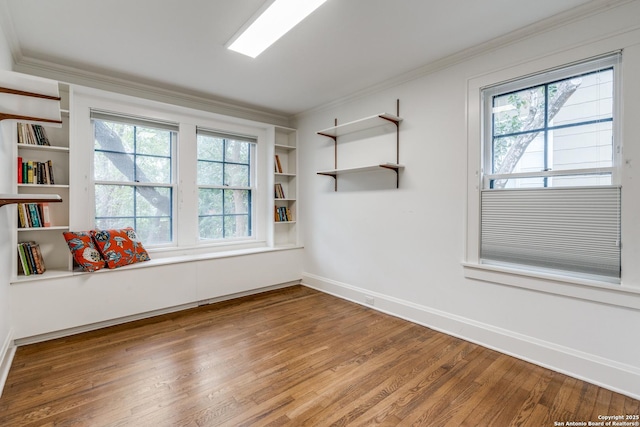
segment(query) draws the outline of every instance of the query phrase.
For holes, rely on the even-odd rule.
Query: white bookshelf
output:
[[[43,124],[51,146],[22,143],[18,143],[17,124],[12,124],[12,141],[15,148],[14,164],[12,169],[15,182],[14,190],[15,203],[38,203],[47,202],[49,207],[51,227],[18,227],[17,205],[5,207],[4,209],[14,209],[15,229],[12,246],[16,248],[19,242],[36,241],[40,247],[45,262],[46,272],[40,275],[33,274],[29,276],[19,275],[17,250],[13,251],[13,283],[49,277],[56,277],[70,272],[72,266],[70,252],[62,234],[69,229],[69,199],[70,185],[69,174],[70,162],[69,158],[70,150],[70,89],[69,85],[59,84],[62,126],[49,126]],[[18,183],[18,156],[25,162],[46,162],[51,159],[55,184]]]
[[[296,246],[299,240],[298,235],[299,231],[298,222],[298,193],[297,130],[283,127],[275,127],[274,162],[274,186],[273,193],[274,207],[273,220],[274,224],[273,235],[274,247]],[[284,217],[277,212],[285,211],[288,215]],[[284,196],[275,190],[279,186]],[[276,157],[279,161],[279,167]]]

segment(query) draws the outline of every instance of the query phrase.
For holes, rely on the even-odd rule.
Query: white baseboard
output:
[[[15,354],[16,348],[13,342],[13,330],[10,330],[4,342],[0,348],[0,396],[1,396],[6,382],[13,359]]]
[[[303,273],[302,284],[309,287],[377,310],[482,346],[573,377],[631,397],[640,400],[640,368],[632,366],[531,337],[459,316],[420,305],[311,274]]]

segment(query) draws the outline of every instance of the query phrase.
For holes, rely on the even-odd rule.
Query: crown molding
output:
[[[584,4],[508,33],[434,61],[412,70],[368,87],[328,103],[322,104],[294,115],[294,121],[307,115],[337,108],[338,106],[349,103],[437,72],[473,58],[477,57],[567,25],[624,5],[639,0],[595,0]]]
[[[219,114],[277,125],[288,126],[290,117],[283,113],[265,110],[197,93],[190,93],[184,90],[163,88],[157,85],[132,81],[127,79],[85,70],[37,59],[22,57],[21,61],[15,64],[15,71],[45,77],[63,82],[142,98]]]

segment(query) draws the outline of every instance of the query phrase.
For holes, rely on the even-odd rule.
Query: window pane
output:
[[[133,226],[136,218],[130,217],[123,217],[121,218],[100,218],[96,219],[95,224],[96,228],[104,230],[109,229],[119,229]],[[143,242],[143,244],[147,242]]]
[[[550,144],[553,148],[553,170],[561,170],[591,168],[612,167],[613,161],[612,139],[613,135],[612,121],[582,126],[574,126],[550,131]]]
[[[225,237],[229,238],[232,237],[249,237],[249,219],[248,215],[235,215],[225,217]]]
[[[207,161],[198,161],[198,172],[197,170],[198,175],[197,179],[199,185],[214,185],[223,186],[222,174],[223,176],[223,165],[222,163]]]
[[[95,185],[95,207],[96,217],[134,217],[134,187],[130,186],[108,185]]]
[[[162,157],[136,156],[136,165],[137,169],[136,174],[136,182],[159,183],[169,184],[171,181],[171,159]]]
[[[94,176],[96,181],[118,181],[122,182],[127,181],[133,181],[134,173],[134,164],[132,155],[97,151],[94,154]]]
[[[219,189],[199,189],[199,216],[210,215],[221,215],[223,212],[223,190]]]
[[[154,245],[168,243],[172,242],[171,217],[160,217],[140,218],[140,217],[136,219],[135,231],[138,237],[144,245]]]
[[[498,180],[491,180],[490,184],[490,188],[496,188],[494,189],[505,188],[511,189],[514,188],[539,188],[545,186],[545,181],[543,177],[534,177],[532,178],[514,178]]]
[[[249,153],[250,143],[242,141],[230,140],[226,140],[226,146],[225,161],[230,162],[236,163],[240,163],[249,164]]]
[[[249,212],[249,190],[224,190],[224,202],[225,200],[224,213],[227,214],[243,214]]]
[[[136,152],[140,154],[147,154],[159,156],[170,157],[171,155],[171,131],[140,127],[136,127]]]
[[[208,217],[203,217],[199,218],[199,233],[200,239],[223,239],[223,216],[210,216]]]
[[[521,172],[540,171],[545,169],[544,152],[544,135],[538,132],[515,136],[495,138],[493,150],[494,155],[493,160],[493,173],[506,173]]]
[[[197,135],[197,139],[198,159],[202,160],[223,161],[224,145],[224,140],[220,138],[216,138],[209,136],[201,135]]]
[[[512,178],[505,180],[491,180],[490,188],[505,188],[509,189],[518,188],[520,189],[525,188],[558,187],[600,186],[603,185],[612,185],[612,178],[610,173],[604,173],[602,174],[591,174],[564,176],[520,178]]]
[[[239,186],[246,187],[250,185],[250,181],[249,176],[250,170],[248,165],[226,164],[225,169],[225,177],[224,181],[225,185],[234,186]]]
[[[552,111],[550,111],[551,126],[556,126],[598,120],[611,119],[613,114],[613,70],[606,70],[582,76],[570,78],[553,84],[549,86],[550,105],[560,97],[567,98],[565,102],[561,99],[561,107],[554,117]]]
[[[545,91],[544,86],[540,86],[512,93],[494,97],[493,112],[493,133],[495,136],[500,135],[504,135],[536,129],[539,129],[544,126],[545,114],[544,108],[545,104]]]
[[[105,150],[117,152],[130,153],[134,153],[134,126],[130,125],[98,120],[94,120],[95,132],[95,150]]]
[[[136,217],[155,216],[164,216],[169,217],[171,216],[172,196],[172,189],[165,187],[144,187],[140,186],[136,188]]]

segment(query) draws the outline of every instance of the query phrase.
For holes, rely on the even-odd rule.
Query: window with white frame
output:
[[[483,171],[481,195],[481,228],[480,257],[483,263],[505,264],[616,279],[620,277],[620,191],[618,172],[619,144],[616,133],[617,118],[616,75],[620,54],[608,56],[483,89]]]
[[[95,227],[101,229],[133,227],[140,238],[147,246],[153,246],[169,244],[173,241],[174,221],[174,193],[175,154],[178,125],[93,111],[91,115],[94,134],[94,161],[93,165],[95,190]]]
[[[255,138],[228,134],[202,129],[197,129],[197,157],[198,213],[199,240],[244,239],[254,236],[252,229],[254,182],[253,160],[255,156]]]

